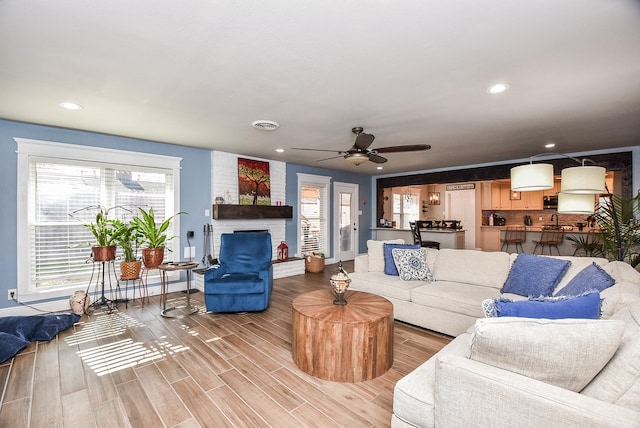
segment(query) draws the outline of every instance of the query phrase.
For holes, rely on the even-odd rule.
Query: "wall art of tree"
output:
[[[239,194],[239,201],[240,205],[271,205],[270,190],[270,174],[268,162],[241,158],[238,158],[238,172]]]

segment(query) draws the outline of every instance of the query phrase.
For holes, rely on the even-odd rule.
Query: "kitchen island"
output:
[[[432,229],[421,229],[420,233],[423,241],[435,241],[440,243],[440,248],[465,249],[465,229],[435,228]],[[377,240],[403,239],[407,243],[413,243],[413,235],[411,229],[385,228],[372,228],[372,239]]]

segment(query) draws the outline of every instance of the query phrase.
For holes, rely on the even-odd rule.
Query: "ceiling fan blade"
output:
[[[357,134],[355,142],[353,147],[356,149],[361,150],[366,150],[373,142],[375,138],[375,136],[371,134],[362,133],[358,133],[360,134]]]
[[[339,156],[335,156],[327,158],[317,160],[314,162],[318,162],[334,159],[344,157],[344,155],[337,155]]]
[[[420,144],[416,145],[409,145],[390,147],[386,147],[378,148],[371,150],[377,153],[394,153],[405,152],[420,151],[427,150],[431,149],[431,146],[426,144]]]
[[[387,159],[381,156],[371,153],[370,154],[369,152],[368,157],[371,162],[378,163],[378,164],[387,162]]]
[[[301,148],[291,148],[291,150],[295,150],[314,151],[331,152],[336,153],[343,153],[345,152],[335,150],[319,149]]]

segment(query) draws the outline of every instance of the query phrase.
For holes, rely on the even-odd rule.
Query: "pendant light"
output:
[[[572,167],[563,169],[561,173],[561,192],[573,194],[600,194],[605,193],[605,188],[606,168],[598,166],[584,166],[584,160],[583,165],[578,167]]]
[[[560,192],[558,195],[558,205],[557,212],[560,214],[584,214],[586,215],[595,213],[595,194],[575,194]]]
[[[531,164],[511,168],[511,191],[531,191],[548,190],[554,188],[554,176],[553,165],[549,164]]]

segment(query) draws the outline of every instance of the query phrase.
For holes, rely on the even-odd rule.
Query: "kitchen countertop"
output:
[[[422,233],[423,232],[447,233],[453,233],[466,231],[466,229],[461,229],[439,228],[441,229],[433,228],[426,228],[424,229],[420,229]],[[375,228],[371,228],[371,230],[387,230],[404,231],[411,232],[411,229],[399,228],[387,228],[373,227]]]
[[[586,227],[580,232],[577,227],[573,225],[573,229],[569,230],[565,229],[565,233],[584,234],[591,232],[597,232],[601,230],[597,228],[590,228]],[[503,232],[510,225],[504,226],[492,226],[484,225],[480,228],[485,229],[493,230],[497,229]],[[531,232],[541,232],[543,228],[540,226],[526,226],[526,231]]]

